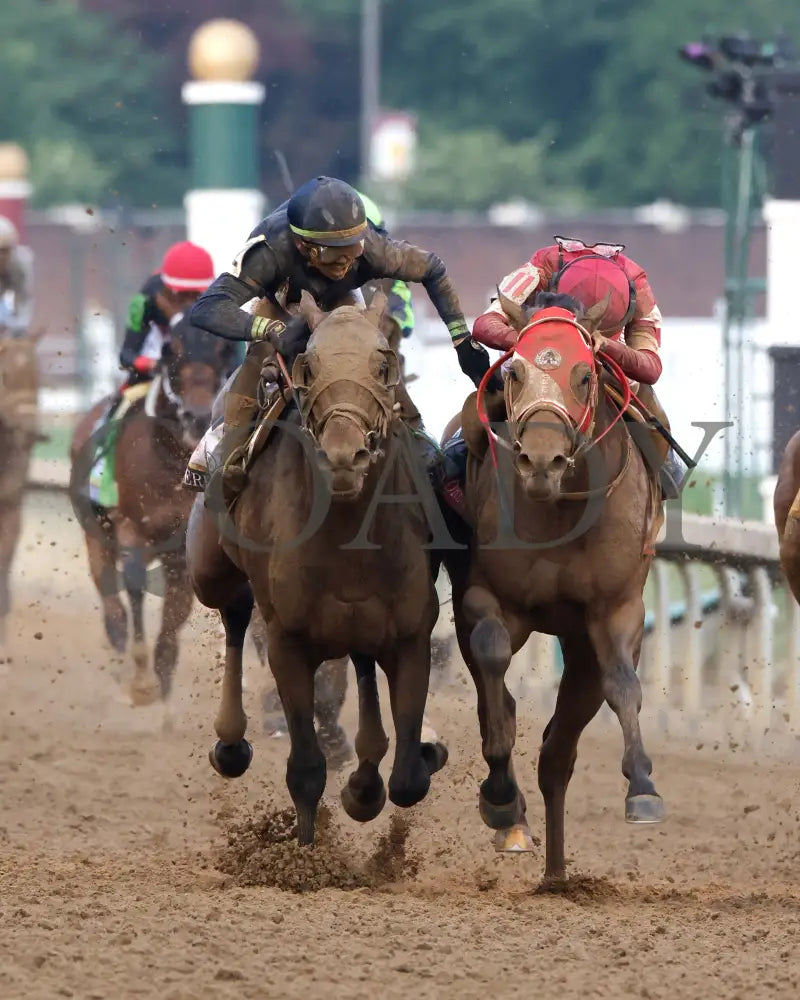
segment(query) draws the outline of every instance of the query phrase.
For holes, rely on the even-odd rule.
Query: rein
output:
[[[602,440],[623,417],[630,407],[634,397],[629,381],[616,361],[602,351],[595,356],[618,382],[622,390],[621,399],[617,397],[618,410],[606,428],[595,437],[591,437],[594,423],[594,412],[598,403],[597,394],[597,367],[593,373],[593,384],[586,406],[579,422],[575,423],[562,407],[554,401],[531,404],[514,423],[518,424],[537,410],[547,409],[558,414],[565,422],[575,441],[585,423],[589,420],[588,433],[578,445],[569,460],[570,465],[574,465],[577,458],[584,456]],[[515,354],[515,348],[511,348],[492,364],[482,378],[477,391],[476,405],[479,419],[487,435],[494,470],[499,469],[497,445],[513,452],[513,445],[495,433],[490,423],[485,400],[488,383],[497,370]],[[589,490],[560,493],[558,500],[585,500],[603,495],[607,497],[613,493],[628,471],[632,455],[631,439],[629,433],[626,437],[626,453],[621,469],[610,484]],[[520,332],[520,336],[535,325],[551,321],[547,318],[532,321]],[[585,339],[589,340],[591,335],[575,320],[574,325]],[[511,423],[511,416],[507,413],[507,423]]]

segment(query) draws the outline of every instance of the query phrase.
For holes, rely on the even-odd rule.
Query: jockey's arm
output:
[[[373,233],[364,252],[365,262],[375,278],[392,278],[406,283],[415,282],[422,284],[439,316],[447,327],[454,345],[469,337],[469,332],[455,288],[441,259],[433,253],[404,242],[398,241]]]
[[[255,297],[262,298],[273,294],[280,283],[281,278],[273,251],[261,236],[250,240],[242,252],[236,259],[230,272],[223,272],[196,301],[187,315],[191,323],[213,334],[232,341],[249,341],[266,339],[273,321],[261,316],[253,316],[240,308]]]
[[[553,255],[553,248],[548,247],[537,251],[532,261],[527,262],[504,277],[498,286],[503,295],[520,306],[534,299],[537,293],[548,288],[552,274],[557,265],[557,253]],[[475,322],[473,332],[474,338],[487,346],[504,352],[510,350],[515,345],[518,334],[496,298],[489,307]]]
[[[490,359],[484,348],[471,337],[455,288],[442,260],[435,254],[407,243],[393,240],[373,232],[367,242],[364,253],[366,278],[392,278],[405,282],[417,282],[422,284],[439,316],[448,329],[462,371],[478,386],[490,366]],[[503,385],[496,373],[490,378],[489,389],[494,392]]]

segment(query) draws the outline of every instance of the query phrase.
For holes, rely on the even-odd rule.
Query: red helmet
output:
[[[189,241],[173,244],[166,252],[161,265],[161,278],[165,286],[175,292],[204,292],[216,277],[211,255],[205,249]]]
[[[582,254],[567,261],[560,271],[554,276],[551,289],[571,296],[582,304],[593,328],[599,332],[617,333],[629,322],[635,305],[635,299],[630,280],[620,264],[606,257],[589,254]]]

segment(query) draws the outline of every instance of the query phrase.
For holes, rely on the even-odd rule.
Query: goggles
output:
[[[364,240],[360,240],[358,243],[347,246],[323,246],[316,244],[309,244],[309,258],[313,261],[328,265],[335,264],[340,262],[351,261],[362,254],[364,246]]]
[[[585,251],[589,251],[600,256],[611,258],[617,255],[625,249],[625,245],[619,244],[611,244],[602,242],[588,245],[582,240],[574,238],[566,238],[556,235],[555,240],[560,249],[566,253],[571,253]]]

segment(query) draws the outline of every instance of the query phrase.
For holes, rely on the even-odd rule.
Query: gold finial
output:
[[[206,81],[246,81],[251,79],[257,68],[260,56],[260,46],[252,29],[240,21],[226,18],[217,18],[209,21],[197,28],[191,37],[188,52],[189,67],[195,79]]]
[[[0,179],[9,181],[28,180],[29,171],[28,158],[22,147],[15,143],[5,142],[0,144]]]

